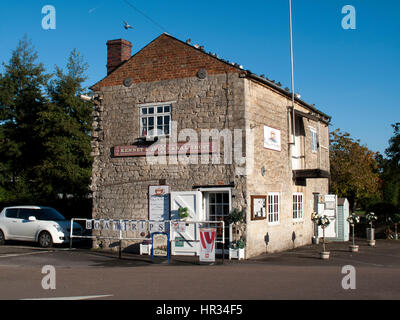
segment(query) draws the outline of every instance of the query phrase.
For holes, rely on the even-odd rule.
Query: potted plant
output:
[[[347,218],[347,219],[352,229],[352,245],[349,246],[351,252],[358,252],[359,245],[355,245],[355,239],[354,234],[355,224],[358,223],[359,223],[360,219],[361,218],[353,213]]]
[[[314,230],[314,234],[312,238],[312,243],[318,245],[319,243],[318,231],[317,224],[318,214],[316,212],[312,212],[311,216],[311,220],[313,221]]]
[[[375,245],[374,233],[373,222],[377,220],[377,216],[372,212],[371,212],[366,215],[366,219],[368,222],[370,226],[370,228],[367,228],[367,239],[368,245],[373,246]]]
[[[395,229],[394,234],[393,236],[395,240],[398,240],[398,236],[397,227],[399,222],[400,224],[400,213],[396,213],[398,214],[394,214],[392,220],[394,224]]]
[[[182,208],[181,206],[179,209],[178,207],[178,213],[179,219],[184,220],[185,220],[190,216],[189,211],[187,207]]]
[[[325,238],[325,228],[330,225],[330,220],[326,215],[322,216],[317,214],[313,218],[313,222],[314,220],[316,224],[322,228],[323,232],[323,250],[324,251],[320,252],[320,258],[323,259],[329,259],[330,253],[331,252],[326,251]]]
[[[228,225],[232,225],[232,233],[234,238],[230,245],[229,250],[229,254],[230,258],[244,259],[245,241],[245,225],[246,213],[245,209],[240,210],[235,208],[226,216],[225,221]]]

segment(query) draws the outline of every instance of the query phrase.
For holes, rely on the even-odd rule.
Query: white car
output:
[[[17,206],[4,208],[0,214],[0,246],[7,240],[16,240],[23,241],[38,242],[40,246],[46,248],[50,247],[54,244],[61,244],[69,241],[71,223],[62,216],[59,212],[54,209],[49,207],[31,206]],[[78,223],[74,223],[73,230],[73,234],[77,235],[82,233],[83,229]]]

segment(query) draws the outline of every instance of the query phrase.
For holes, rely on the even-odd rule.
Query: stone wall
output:
[[[200,133],[202,129],[215,129],[219,130],[240,128],[244,126],[244,97],[243,93],[244,79],[240,78],[236,72],[232,74],[210,75],[205,79],[189,78],[134,84],[129,88],[122,86],[103,87],[101,91],[96,92],[102,97],[102,103],[95,112],[93,148],[94,162],[93,166],[92,185],[94,203],[93,218],[113,218],[148,219],[148,185],[158,185],[161,179],[165,179],[166,184],[170,185],[172,191],[191,191],[195,185],[207,185],[228,184],[233,182],[236,186],[234,202],[234,206],[244,206],[245,180],[241,177],[235,175],[235,164],[224,165],[222,159],[220,164],[155,164],[150,165],[144,157],[129,157],[117,158],[112,156],[112,148],[117,145],[130,145],[136,141],[139,136],[139,105],[147,103],[172,102],[172,120],[177,122],[177,130],[188,128],[193,129]]]

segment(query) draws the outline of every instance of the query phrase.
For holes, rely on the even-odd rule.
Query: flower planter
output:
[[[366,229],[367,233],[367,240],[375,240],[374,237],[374,228],[368,228]]]
[[[325,252],[320,252],[320,258],[325,260],[329,259],[330,256],[330,252],[329,252],[323,251]]]
[[[359,246],[357,245],[350,245],[349,248],[350,251],[353,252],[358,252],[359,248]]]
[[[319,243],[319,238],[315,236],[313,236],[312,239],[312,243],[318,245]]]
[[[230,259],[233,259],[244,260],[245,256],[245,252],[244,248],[230,248],[229,251],[229,255]]]
[[[367,240],[368,245],[371,246],[375,246],[376,242],[375,244],[375,240]]]

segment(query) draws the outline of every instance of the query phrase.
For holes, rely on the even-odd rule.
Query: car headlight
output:
[[[53,225],[58,232],[62,232],[65,233],[65,231],[60,225],[54,224],[56,225]]]

